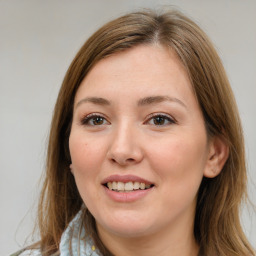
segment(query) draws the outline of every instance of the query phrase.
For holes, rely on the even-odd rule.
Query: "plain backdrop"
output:
[[[65,0],[0,0],[0,151],[0,250],[0,255],[7,255],[23,246],[26,238],[32,230],[35,214],[35,209],[40,187],[38,182],[44,168],[47,142],[52,113],[58,91],[65,73],[72,59],[89,35],[106,22],[129,11],[147,7],[159,8],[168,5],[172,5],[191,17],[208,33],[215,45],[222,59],[228,75],[237,100],[244,128],[248,161],[249,179],[249,195],[255,204],[256,190],[254,185],[256,181],[256,86],[256,0],[176,0],[170,1],[144,0],[95,0],[91,1]],[[256,247],[256,212],[243,210],[242,222],[246,233],[254,247]]]

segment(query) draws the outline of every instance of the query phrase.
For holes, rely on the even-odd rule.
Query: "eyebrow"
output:
[[[167,101],[171,102],[175,102],[186,108],[188,107],[182,102],[182,101],[177,98],[168,96],[150,96],[140,99],[138,102],[138,106],[143,106],[148,105],[155,104]],[[75,108],[76,108],[83,103],[88,103],[86,102],[92,103],[98,105],[111,105],[111,102],[108,100],[104,98],[98,97],[88,97],[81,100],[76,104]]]
[[[86,98],[85,98],[81,100],[76,104],[75,108],[76,108],[83,103],[90,102],[88,103],[92,103],[98,105],[109,105],[111,104],[110,101],[107,100],[103,98],[97,97],[88,97]]]
[[[182,101],[177,98],[168,96],[149,96],[151,97],[146,97],[139,100],[138,102],[138,106],[143,106],[153,104],[155,104],[167,101],[171,102],[175,102],[181,105],[186,108],[188,107],[182,102]]]

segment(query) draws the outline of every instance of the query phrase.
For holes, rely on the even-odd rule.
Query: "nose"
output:
[[[107,155],[108,158],[111,162],[116,163],[122,166],[130,165],[141,162],[143,158],[143,153],[139,140],[140,135],[137,129],[131,125],[127,124],[124,124],[117,127],[117,129],[113,131],[111,138],[110,146]]]

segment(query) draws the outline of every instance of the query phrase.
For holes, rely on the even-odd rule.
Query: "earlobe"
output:
[[[225,140],[221,137],[220,136],[216,136],[210,140],[209,151],[206,167],[204,171],[204,176],[209,178],[213,178],[219,175],[223,168],[228,158],[229,154],[229,147]]]
[[[73,172],[73,168],[71,163],[70,166],[70,170],[73,175],[74,173]]]

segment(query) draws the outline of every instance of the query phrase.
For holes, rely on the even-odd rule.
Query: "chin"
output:
[[[130,238],[136,238],[146,236],[152,233],[148,227],[140,227],[132,225],[128,225],[122,226],[124,225],[121,225],[117,226],[108,226],[106,227],[108,232],[113,234],[119,237]]]
[[[152,221],[151,221],[146,218],[142,218],[139,216],[134,216],[118,217],[112,216],[112,217],[99,222],[96,219],[96,223],[100,223],[100,227],[107,231],[108,232],[120,237],[127,237],[132,238],[141,237],[153,233],[153,226],[155,225],[151,225]]]

